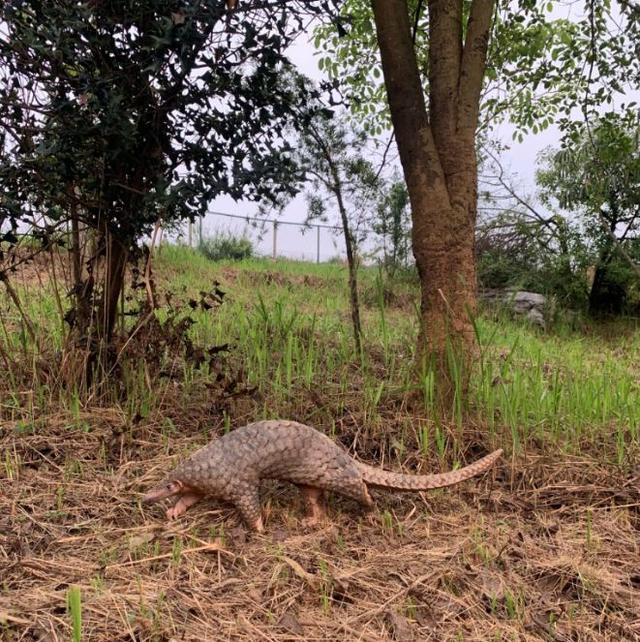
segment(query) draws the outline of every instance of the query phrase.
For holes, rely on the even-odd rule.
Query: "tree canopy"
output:
[[[139,239],[158,224],[204,215],[212,199],[221,194],[264,201],[295,188],[297,171],[284,130],[299,123],[295,106],[309,101],[310,91],[303,84],[280,81],[291,64],[285,50],[305,26],[305,16],[331,11],[332,0],[254,5],[230,14],[224,0],[143,0],[134,4],[103,0],[57,2],[13,0],[0,6],[0,112],[2,163],[0,175],[0,240],[14,245],[19,229],[35,229],[46,245],[57,228],[72,224],[76,302],[66,319],[76,327],[83,345],[111,341],[119,297],[124,284],[125,266]],[[81,225],[93,232],[93,244],[85,251],[80,249]]]
[[[591,250],[591,260],[595,270],[589,301],[590,312],[620,312],[638,306],[638,301],[629,297],[633,283],[638,281],[640,270],[637,264],[640,253],[638,232],[640,228],[640,125],[637,114],[625,113],[624,115],[608,114],[593,122],[584,123],[572,131],[571,142],[558,149],[548,149],[542,157],[542,166],[536,174],[543,200],[550,207],[557,206],[572,214],[574,226],[582,231],[586,244]]]
[[[516,126],[514,136],[521,138],[529,132],[536,133],[556,122],[565,130],[572,129],[577,109],[581,115],[596,116],[604,105],[623,100],[627,90],[638,86],[640,78],[640,62],[636,52],[640,37],[640,7],[625,0],[583,0],[571,4],[571,9],[556,0],[537,2],[530,0],[500,0],[497,4],[492,30],[481,103],[480,130],[486,130],[507,117]],[[390,121],[371,5],[367,0],[345,0],[341,9],[341,21],[334,20],[315,28],[315,45],[324,50],[319,59],[320,66],[332,78],[340,79],[343,97],[357,119],[378,134],[390,126]],[[423,0],[408,0],[407,5],[412,21],[414,49],[424,88],[428,92],[430,62],[429,57],[430,19]],[[463,3],[463,21],[467,20],[471,2]],[[635,106],[628,103],[619,108]]]
[[[65,219],[71,207],[91,227],[107,226],[109,231],[128,242],[149,231],[158,217],[169,220],[204,214],[210,201],[221,193],[237,198],[264,199],[293,184],[289,145],[282,133],[294,120],[292,106],[308,99],[305,86],[279,83],[282,70],[290,66],[284,50],[303,27],[303,14],[328,9],[330,2],[277,4],[228,16],[223,0],[113,2],[108,0],[55,2],[13,0],[0,7],[0,117],[4,161],[0,170],[0,222],[13,228],[42,214],[54,223]]]

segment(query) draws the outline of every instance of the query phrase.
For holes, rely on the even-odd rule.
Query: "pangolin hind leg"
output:
[[[304,526],[312,526],[318,524],[326,518],[325,494],[322,489],[317,487],[299,484],[298,487],[306,504],[307,514],[303,521]]]
[[[364,505],[368,508],[372,508],[374,504],[373,500],[369,492],[366,484],[359,474],[354,476],[350,474],[324,480],[321,487],[326,490],[338,493],[353,499]]]

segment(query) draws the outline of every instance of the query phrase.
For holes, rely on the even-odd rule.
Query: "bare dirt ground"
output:
[[[141,641],[277,640],[592,641],[640,641],[640,480],[561,453],[503,461],[494,473],[452,488],[424,494],[375,493],[378,508],[369,516],[351,502],[333,498],[330,508],[331,522],[309,531],[301,525],[301,501],[287,485],[268,485],[263,496],[268,532],[262,536],[245,532],[232,509],[207,500],[173,523],[165,523],[162,507],[141,508],[138,495],[166,473],[177,456],[204,442],[203,433],[167,432],[152,421],[127,427],[120,412],[107,408],[83,415],[55,417],[33,433],[25,425],[0,424],[0,640],[21,642],[71,640],[71,618],[66,608],[67,589],[73,585],[81,587],[83,640],[94,642]]]

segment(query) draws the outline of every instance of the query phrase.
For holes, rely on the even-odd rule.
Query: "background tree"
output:
[[[476,214],[477,170],[475,160],[476,134],[508,115],[517,128],[513,135],[520,140],[529,132],[535,133],[556,121],[566,133],[572,129],[571,112],[579,107],[585,118],[592,117],[600,104],[624,92],[620,69],[628,79],[638,78],[638,8],[627,2],[584,0],[584,12],[571,20],[551,18],[548,10],[563,5],[555,2],[535,3],[528,0],[400,0],[373,2],[372,11],[364,0],[346,0],[343,11],[344,23],[318,30],[317,41],[329,44],[321,65],[335,77],[341,77],[344,94],[354,112],[376,130],[384,127],[390,114],[411,199],[413,223],[413,249],[422,283],[422,330],[418,345],[435,363],[445,383],[447,343],[453,341],[460,354],[470,355],[474,339],[467,313],[473,310],[475,281],[473,241]],[[380,58],[375,50],[370,35],[372,20],[376,23]],[[389,108],[381,100],[379,79],[384,76]]]
[[[379,200],[376,211],[376,215],[372,224],[372,229],[382,237],[383,253],[383,264],[388,274],[392,277],[398,268],[407,268],[409,261],[409,257],[411,226],[409,207],[409,198],[405,183],[395,175]]]
[[[211,200],[223,192],[235,198],[268,199],[296,184],[290,148],[281,133],[294,122],[292,106],[308,99],[304,86],[280,83],[283,70],[289,65],[283,51],[302,27],[302,17],[307,11],[329,11],[329,2],[291,3],[247,10],[227,19],[223,0],[115,2],[24,2],[16,0],[0,6],[0,122],[6,161],[0,169],[0,225],[6,242],[14,242],[17,231],[45,217],[42,239],[46,241],[70,220],[74,233],[76,303],[67,318],[74,327],[75,337],[93,356],[111,341],[127,262],[142,235],[149,234],[158,220],[192,219],[205,213]],[[91,246],[80,256],[81,227],[90,230]]]
[[[320,113],[308,121],[299,138],[296,159],[306,178],[306,195],[309,208],[309,220],[319,219],[327,220],[328,213],[327,200],[333,201],[337,209],[344,236],[349,275],[349,287],[355,347],[358,355],[362,354],[362,334],[357,283],[358,247],[364,239],[364,225],[368,225],[379,194],[380,183],[373,165],[365,157],[367,138],[364,132],[355,130],[348,122],[338,117],[332,118],[328,112]]]
[[[640,222],[640,126],[637,116],[629,113],[624,117],[611,112],[590,125],[583,125],[573,131],[570,140],[563,148],[547,150],[542,159],[543,167],[537,172],[537,180],[541,187],[544,201],[548,206],[556,202],[560,208],[574,212],[578,216],[587,241],[593,250],[594,272],[589,298],[590,313],[620,313],[627,307],[629,289],[640,278],[640,270],[637,265]]]
[[[480,185],[479,213],[476,232],[476,253],[478,264],[478,285],[484,288],[496,288],[513,287],[540,292],[553,297],[561,305],[576,308],[584,308],[587,296],[585,275],[589,254],[581,232],[568,215],[537,201],[535,197],[524,194],[521,187],[515,184],[499,160],[499,151],[483,145]]]

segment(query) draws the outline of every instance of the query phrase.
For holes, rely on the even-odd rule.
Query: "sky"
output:
[[[535,166],[537,154],[547,146],[558,144],[558,131],[553,127],[537,135],[528,135],[521,144],[511,140],[513,129],[507,122],[496,128],[496,138],[511,148],[502,154],[501,161],[516,185],[526,195],[535,193]],[[308,230],[301,235],[302,228],[280,224],[276,233],[277,254],[291,258],[317,259],[317,230]],[[204,235],[212,235],[219,231],[240,234],[246,231],[255,240],[259,254],[271,254],[273,250],[273,224],[266,225],[260,241],[257,232],[248,227],[244,221],[215,214],[208,214],[203,223]],[[312,43],[302,36],[293,46],[290,52],[290,58],[304,74],[315,80],[324,78],[317,65],[317,52]],[[216,199],[210,208],[212,212],[218,212],[241,216],[254,216],[258,209],[257,204],[247,201],[236,202],[226,195]],[[343,236],[322,228],[320,232],[320,261],[338,256],[344,257]],[[280,216],[276,214],[267,216],[286,221],[304,222],[307,214],[305,199],[301,194],[291,202]],[[333,212],[331,223],[338,225],[337,212]]]
[[[277,254],[293,258],[316,259],[318,246],[317,229],[301,231],[305,228],[280,224],[277,226],[276,239]],[[242,221],[211,214],[204,219],[204,233],[214,233],[218,230],[240,233],[246,230],[256,242],[259,254],[273,254],[273,224],[266,224],[262,236],[262,240],[258,240],[258,234]],[[303,74],[317,81],[325,78],[317,66],[317,51],[305,35],[299,37],[290,50],[289,57]],[[219,212],[245,216],[253,216],[257,214],[258,204],[247,201],[236,202],[226,195],[216,198],[210,209]],[[334,233],[326,229],[320,229],[320,260],[325,261],[333,257],[345,255],[342,235]],[[277,218],[281,221],[291,221],[303,223],[307,216],[307,206],[303,195],[298,195],[285,209],[280,215],[274,212],[267,218]]]
[[[513,128],[507,121],[495,127],[493,138],[508,147],[500,156],[500,160],[512,183],[522,197],[535,197],[536,188],[535,183],[536,160],[540,152],[548,146],[557,146],[560,139],[559,131],[554,125],[537,134],[528,134],[521,143],[512,140]],[[277,254],[293,258],[316,259],[317,239],[315,230],[300,234],[300,228],[279,224],[277,232]],[[304,74],[316,80],[322,79],[323,75],[317,66],[318,54],[313,45],[305,36],[301,36],[294,44],[290,52],[290,58]],[[203,223],[204,233],[210,235],[219,230],[240,233],[247,227],[243,221],[212,214],[208,214]],[[220,197],[211,205],[211,210],[240,216],[251,216],[257,213],[258,205],[248,202],[235,202],[228,197]],[[320,230],[320,260],[326,260],[337,255],[344,256],[343,237],[327,230]],[[297,196],[279,217],[283,221],[304,221],[306,217],[306,204],[303,196]],[[259,254],[271,254],[273,250],[272,226],[270,224],[265,231],[263,240],[257,243],[257,249]],[[550,17],[575,17],[577,10],[572,2],[554,10]],[[331,223],[338,224],[337,213],[333,212]],[[251,237],[256,238],[255,232],[250,232]]]
[[[277,226],[276,239],[277,254],[291,258],[301,258],[315,261],[318,253],[318,238],[316,229],[305,231],[303,227],[291,226],[281,223]],[[266,224],[260,241],[256,231],[249,229],[244,221],[209,213],[203,222],[204,234],[212,234],[218,231],[240,233],[246,230],[256,242],[259,254],[273,254],[273,224]],[[301,72],[316,81],[322,80],[324,77],[317,64],[317,52],[313,45],[305,36],[301,36],[293,45],[289,53],[290,60],[295,63]],[[222,196],[216,199],[210,209],[213,211],[244,216],[256,216],[258,209],[258,204],[247,201],[234,202],[230,197]],[[325,261],[333,257],[345,255],[343,238],[341,234],[325,229],[320,229],[320,260]],[[307,216],[307,206],[303,195],[298,195],[285,209],[281,215],[275,212],[266,218],[277,218],[282,221],[304,222]],[[331,218],[331,224],[339,225],[337,214]]]

